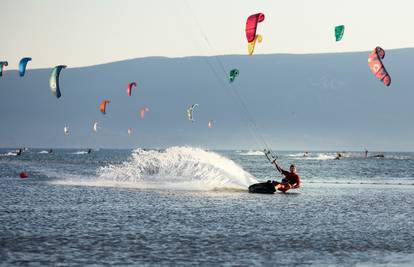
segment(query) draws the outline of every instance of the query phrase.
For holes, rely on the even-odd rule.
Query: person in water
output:
[[[16,156],[20,156],[22,154],[23,150],[22,149],[18,149],[16,152]]]
[[[291,189],[299,188],[300,186],[300,177],[297,173],[296,167],[292,164],[291,166],[290,164],[290,171],[283,170],[277,163],[275,158],[272,162],[280,173],[286,177],[284,178],[283,178],[281,182],[274,181],[272,182],[276,189],[280,191],[285,192]]]

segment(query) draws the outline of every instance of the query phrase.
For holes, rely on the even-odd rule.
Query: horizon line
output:
[[[155,56],[157,55],[140,57],[129,58],[111,61],[94,64],[90,65],[86,65],[74,66],[75,67],[68,66],[67,69],[79,69],[93,67],[102,66],[116,63],[120,63],[129,61],[149,59],[167,59],[171,60],[178,59],[194,58],[219,57],[232,57],[234,56],[259,57],[276,55],[299,56],[304,56],[327,55],[347,54],[360,53],[368,53],[372,50],[360,50],[356,51],[334,52],[303,53],[300,52],[296,53],[264,53],[262,54],[258,53],[253,56],[249,56],[248,54],[227,54],[205,55],[201,55],[179,56]],[[386,51],[407,50],[414,49],[414,47],[403,47],[401,48],[396,48],[386,49]],[[55,66],[50,66],[52,67],[47,67],[31,68],[28,70],[44,70],[51,69]],[[18,71],[17,67],[10,69],[6,69],[5,72],[14,71]],[[7,59],[2,61],[8,61]]]

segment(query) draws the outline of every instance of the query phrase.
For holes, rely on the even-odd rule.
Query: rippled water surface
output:
[[[282,152],[280,161],[284,166],[295,162],[302,177],[302,189],[286,194],[263,195],[247,193],[246,189],[249,184],[262,180],[279,178],[259,151],[222,151],[214,152],[193,148],[171,148],[165,151],[98,150],[86,155],[80,150],[57,150],[52,154],[38,153],[42,150],[29,150],[18,157],[12,155],[11,150],[0,150],[0,264],[13,266],[24,265],[162,265],[234,265],[238,266],[265,265],[269,266],[284,265],[393,266],[413,266],[414,259],[414,153],[385,153],[384,158],[365,158],[359,153],[344,153],[343,160],[333,160],[335,153],[313,152],[306,159],[298,152]],[[29,178],[23,180],[17,176],[23,169],[29,173]]]

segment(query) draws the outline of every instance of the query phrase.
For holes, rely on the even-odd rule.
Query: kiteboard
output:
[[[271,194],[275,193],[276,190],[273,184],[269,179],[267,182],[257,183],[250,186],[249,187],[249,193],[256,193],[267,194]]]

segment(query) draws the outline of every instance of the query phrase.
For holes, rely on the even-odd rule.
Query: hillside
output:
[[[217,73],[222,74],[215,58],[209,57],[166,58],[151,57],[80,68],[69,67],[61,72],[62,98],[56,99],[51,95],[48,84],[51,69],[30,69],[30,65],[25,77],[20,78],[16,70],[7,70],[0,80],[0,147],[109,147],[113,148],[134,147],[166,147],[174,145],[187,145],[211,148],[254,148],[259,146],[250,133],[241,110],[228,88],[223,87],[211,70],[210,65]],[[361,149],[365,147],[380,150],[414,150],[414,126],[412,122],[414,93],[410,80],[411,74],[410,61],[414,56],[414,49],[387,50],[384,63],[392,77],[391,87],[386,87],[371,74],[367,65],[368,52],[358,53],[295,55],[285,54],[256,55],[252,57],[237,55],[219,57],[227,69],[238,68],[241,74],[235,81],[236,90],[243,99],[266,139],[275,149]],[[195,114],[196,123],[187,122],[186,107],[193,103],[199,103],[199,108]],[[129,98],[126,93],[126,86],[129,81],[138,81],[138,87]],[[104,99],[110,99],[107,116],[99,113],[99,104]],[[151,108],[144,120],[140,119],[138,109],[144,106]],[[92,124],[96,119],[103,128],[96,134],[92,134]],[[64,136],[63,127],[67,123],[71,130],[71,136]],[[208,119],[213,119],[217,122],[212,130],[207,127]],[[130,126],[135,130],[130,138],[126,132]],[[226,76],[222,80],[227,83]]]

